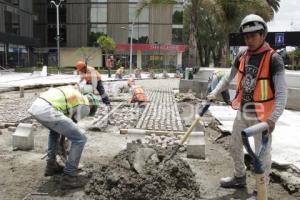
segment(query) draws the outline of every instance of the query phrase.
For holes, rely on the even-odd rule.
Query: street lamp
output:
[[[56,8],[56,22],[57,22],[56,24],[57,34],[56,38],[57,42],[57,56],[58,68],[58,72],[59,74],[60,66],[60,37],[59,22],[59,8],[61,4],[64,0],[59,0],[59,1],[57,4],[56,2],[52,0],[50,3],[54,5]]]
[[[132,75],[131,76],[132,72],[132,57],[133,51],[132,53],[133,49],[133,46],[132,48],[133,42],[133,35],[134,23],[134,19],[131,25],[131,29],[130,40],[130,55],[129,70],[129,75],[130,79]],[[122,29],[129,30],[125,27],[119,27]]]

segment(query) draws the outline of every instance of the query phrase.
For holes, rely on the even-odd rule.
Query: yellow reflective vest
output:
[[[40,95],[40,97],[48,102],[56,109],[65,113],[68,113],[70,108],[73,108],[78,106],[79,105],[89,105],[89,103],[88,99],[72,86],[61,86],[63,87],[52,88],[45,92]]]

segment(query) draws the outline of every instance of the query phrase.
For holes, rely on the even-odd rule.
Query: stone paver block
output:
[[[20,123],[17,128],[15,132],[12,136],[12,145],[14,149],[25,150],[29,150],[33,149],[34,145],[33,127],[32,124],[30,124]]]
[[[205,142],[204,133],[202,132],[192,132],[188,140],[187,145],[187,156],[188,158],[205,159]]]
[[[145,132],[144,130],[136,129],[128,129],[127,140],[127,148],[132,148],[130,147],[135,146],[136,142],[136,140],[140,140],[143,141],[145,137]]]

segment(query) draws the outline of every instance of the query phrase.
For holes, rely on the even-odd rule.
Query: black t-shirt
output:
[[[244,69],[244,77],[241,84],[242,84],[243,91],[242,104],[242,108],[246,103],[250,103],[253,102],[253,95],[254,89],[256,82],[259,65],[263,57],[264,53],[260,53],[262,54],[253,55],[250,57]],[[272,55],[270,65],[270,71],[271,87],[275,88],[274,87],[274,83],[273,85],[272,77],[277,73],[284,70],[284,64],[281,56],[276,52],[275,51]],[[239,53],[234,62],[234,66],[238,69],[240,64],[239,59],[244,52],[245,51],[243,51]],[[253,108],[253,106],[248,107],[247,105],[247,108]]]

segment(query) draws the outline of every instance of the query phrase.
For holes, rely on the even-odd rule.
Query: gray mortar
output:
[[[161,162],[165,157],[170,155],[171,150],[165,150],[157,148],[153,149],[141,144],[137,144],[137,145],[122,151],[117,155],[114,158],[108,165],[100,166],[93,172],[93,176],[85,188],[85,192],[91,199],[108,200],[173,200],[188,200],[199,199],[200,197],[199,185],[195,180],[195,175],[192,171],[189,165],[178,156],[175,155],[173,159],[165,163]],[[144,158],[139,158],[142,160],[147,159],[142,171],[138,172],[134,167],[138,161],[136,159],[137,151],[140,157],[142,152],[145,152]],[[155,154],[150,155],[153,150]]]

